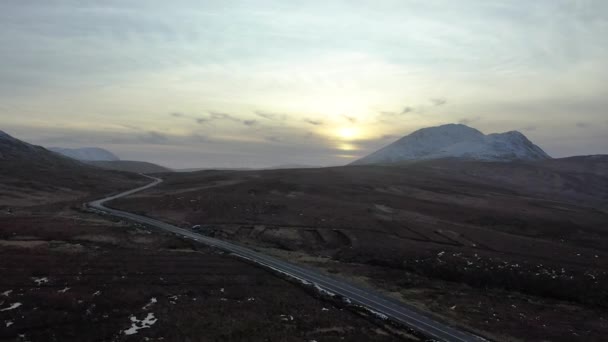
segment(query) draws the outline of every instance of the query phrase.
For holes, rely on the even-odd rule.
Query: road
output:
[[[162,179],[146,176],[154,180],[150,184],[115,195],[88,203],[89,207],[105,212],[111,215],[158,228],[231,253],[282,273],[314,286],[323,291],[342,296],[353,304],[361,306],[391,320],[403,324],[432,338],[441,341],[483,341],[484,339],[462,331],[435,320],[423,314],[415,308],[391,298],[386,297],[374,290],[349,284],[347,281],[324,275],[319,272],[278,259],[263,254],[254,250],[228,242],[198,234],[189,230],[180,228],[164,222],[147,217],[106,207],[103,203],[148,189],[161,183]]]

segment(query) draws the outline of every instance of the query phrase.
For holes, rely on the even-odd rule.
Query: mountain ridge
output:
[[[349,165],[384,164],[409,161],[451,158],[490,161],[537,160],[552,158],[539,147],[531,142],[526,136],[517,131],[511,131],[499,133],[484,134],[476,129],[462,124],[448,124],[434,127],[423,128],[403,137],[392,143],[366,156],[355,161]]]

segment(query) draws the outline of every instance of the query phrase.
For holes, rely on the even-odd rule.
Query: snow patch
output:
[[[59,293],[64,293],[68,291],[69,289],[70,291],[70,287],[64,287],[66,288],[56,291]]]
[[[149,302],[150,303],[148,303],[144,306],[141,308],[144,310],[146,310],[150,308],[153,304],[157,303],[157,299],[154,297],[152,297]]]
[[[336,295],[336,294],[330,291],[323,288],[317,284],[314,284],[315,289],[319,292],[327,295],[331,297],[337,296]]]
[[[5,325],[7,328],[14,324],[12,321],[7,321],[6,320]]]
[[[23,305],[21,304],[23,303],[17,302],[12,304],[8,307],[3,309],[0,309],[0,312],[9,311],[17,308]]]
[[[10,296],[10,294],[14,291],[12,290],[8,290],[3,292],[2,293],[1,295],[6,297]]]
[[[293,321],[294,319],[295,318],[291,315],[280,315],[282,321]]]
[[[377,317],[383,320],[388,320],[389,318],[388,316],[382,313],[369,308],[363,306],[359,306],[359,307],[364,309],[372,314]]]
[[[33,277],[32,279],[39,287],[42,284],[48,283],[48,281],[49,281],[47,277]]]
[[[148,313],[148,315],[142,320],[138,320],[135,315],[130,316],[130,319],[132,323],[132,325],[129,329],[125,330],[124,329],[124,334],[127,335],[132,335],[138,333],[139,330],[149,328],[157,322],[157,320],[155,317],[153,313]]]

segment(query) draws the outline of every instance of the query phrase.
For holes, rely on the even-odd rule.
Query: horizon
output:
[[[102,5],[89,2],[6,2],[0,4],[0,59],[0,129],[17,138],[40,146],[69,148],[100,147],[125,160],[141,160],[173,168],[257,168],[288,164],[328,166],[348,164],[418,129],[449,123],[463,123],[486,134],[518,130],[553,157],[599,154],[608,152],[608,87],[608,3],[600,1],[540,1],[530,4],[504,2],[390,1],[327,4],[318,0],[298,5],[276,1],[197,4],[188,0],[169,4],[158,1],[107,2]]]

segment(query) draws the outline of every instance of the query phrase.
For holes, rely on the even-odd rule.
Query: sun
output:
[[[358,137],[359,133],[358,129],[351,127],[341,127],[337,132],[337,136],[342,139],[345,140],[352,140]]]

